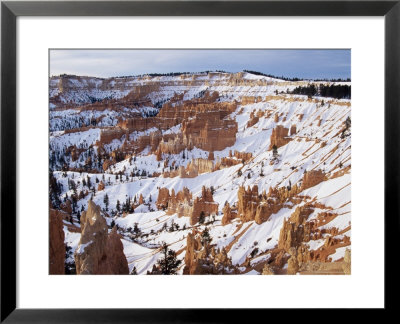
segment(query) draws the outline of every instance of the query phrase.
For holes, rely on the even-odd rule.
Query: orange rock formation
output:
[[[194,231],[188,234],[187,239],[187,244],[185,258],[185,266],[183,272],[183,274],[223,274],[235,273],[235,269],[232,265],[232,261],[228,256],[224,247],[221,251],[216,249],[212,246],[203,242],[202,243],[201,233]]]
[[[303,177],[302,188],[302,190],[312,187],[324,181],[325,179],[325,175],[322,170],[313,170],[305,173]]]
[[[156,204],[157,208],[160,209],[167,210],[167,214],[172,214],[177,213],[179,217],[185,216],[190,218],[190,224],[193,225],[199,222],[200,216],[204,216],[205,217],[218,214],[218,203],[214,202],[212,195],[211,190],[203,186],[201,198],[197,197],[193,201],[192,197],[192,193],[186,188],[176,194],[173,189],[170,195],[168,188],[160,188],[158,198]]]
[[[288,135],[289,129],[282,127],[284,126],[279,125],[277,126],[272,131],[272,133],[270,139],[270,145],[269,150],[271,150],[272,149],[274,145],[278,148],[285,145],[291,141],[291,139]]]
[[[82,213],[81,218],[81,224],[82,232],[78,247],[74,255],[77,274],[128,274],[129,270],[127,261],[123,251],[123,246],[115,227],[108,235],[108,227],[106,222],[101,213],[100,207],[89,200],[87,211]]]
[[[49,221],[49,274],[65,274],[65,268],[64,264],[66,251],[64,241],[64,236],[63,223],[62,216],[59,211],[50,208]]]

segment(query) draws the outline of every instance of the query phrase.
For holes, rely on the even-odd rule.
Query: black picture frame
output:
[[[393,309],[396,305],[396,298],[389,298],[399,282],[392,260],[397,253],[395,245],[390,243],[399,233],[400,197],[399,192],[400,176],[399,172],[400,88],[400,0],[390,1],[293,1],[137,1],[119,2],[105,1],[101,2],[17,1],[5,1],[1,3],[1,242],[1,322],[10,323],[82,323],[91,322],[95,323],[160,322],[190,323],[234,321],[249,314],[239,309],[218,309],[211,311],[188,309],[24,309],[16,309],[16,175],[16,128],[16,19],[20,16],[385,16],[385,140],[385,204],[385,309]],[[265,310],[252,310],[251,318],[265,316]]]

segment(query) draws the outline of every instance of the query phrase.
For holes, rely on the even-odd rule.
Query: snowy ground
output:
[[[145,171],[150,174],[169,170],[146,150],[137,156],[134,161],[124,160],[114,165],[102,174],[55,171],[54,175],[63,187],[62,197],[71,196],[74,190],[69,190],[68,181],[74,180],[78,191],[87,190],[83,183],[89,176],[95,187],[100,179],[106,186],[104,190],[96,192],[92,198],[95,203],[105,208],[104,197],[109,196],[109,214],[116,209],[117,200],[122,204],[128,198],[143,196],[146,202],[126,217],[114,217],[113,221],[119,226],[124,237],[122,241],[130,270],[135,266],[139,274],[145,274],[160,257],[158,249],[163,241],[176,251],[184,250],[177,256],[183,261],[185,253],[186,238],[191,229],[188,218],[175,215],[166,215],[164,211],[157,211],[154,203],[158,196],[158,189],[162,187],[179,191],[186,187],[197,197],[201,195],[202,186],[215,187],[214,200],[219,203],[219,212],[213,224],[208,226],[214,244],[219,248],[229,246],[237,235],[241,235],[228,252],[234,265],[240,266],[257,246],[258,252],[250,263],[255,265],[268,259],[268,250],[274,248],[277,244],[284,219],[288,219],[297,206],[282,209],[261,226],[251,221],[240,226],[240,221],[236,220],[225,226],[221,225],[222,211],[225,201],[232,205],[238,201],[237,192],[240,185],[249,186],[258,185],[259,193],[272,187],[299,184],[305,172],[320,169],[329,177],[338,171],[351,165],[351,136],[340,138],[340,132],[346,119],[350,114],[349,100],[337,100],[324,98],[324,106],[320,100],[310,101],[304,96],[284,95],[267,101],[239,106],[230,116],[238,122],[238,131],[235,144],[221,151],[214,152],[215,160],[228,156],[229,151],[250,152],[254,155],[250,161],[210,173],[201,174],[195,178],[171,178],[139,176],[131,176],[133,171]],[[196,76],[195,86],[181,86],[176,77],[157,77],[158,82],[166,83],[160,91],[150,95],[152,102],[172,97],[176,93],[184,93],[184,100],[191,99],[206,89],[219,92],[223,101],[240,100],[244,96],[273,96],[276,90],[280,91],[296,87],[295,83],[246,74],[244,80],[265,82],[269,85],[229,85],[230,74],[212,76],[204,74]],[[118,117],[116,111],[88,112],[81,113],[72,109],[50,112],[50,149],[58,154],[63,153],[63,148],[73,145],[84,148],[94,145],[99,138],[101,127],[115,125]],[[351,175],[347,173],[341,176],[330,179],[304,191],[302,195],[322,204],[340,215],[322,227],[344,229],[351,225]],[[297,133],[291,136],[291,141],[278,149],[279,160],[271,164],[272,152],[268,150],[272,131],[278,124],[288,128],[296,124]],[[185,166],[194,158],[207,158],[209,153],[196,148],[185,153],[185,158],[180,154],[169,156],[169,165]],[[80,119],[85,123],[104,114],[101,124],[90,130],[64,134],[63,130],[76,126]],[[130,238],[128,229],[136,224],[147,237],[136,242]],[[75,250],[79,240],[79,234],[69,232],[65,226],[66,243]],[[255,125],[247,127],[251,112],[263,114]],[[334,262],[343,257],[345,248],[338,248],[331,257]],[[310,250],[318,249],[325,240],[317,240],[308,242]],[[172,223],[179,224],[179,231],[160,231],[166,223],[169,229]],[[86,209],[90,194],[77,202],[79,209]],[[130,82],[134,85],[145,84],[146,80],[133,78]],[[165,133],[179,133],[181,125],[177,125]],[[131,140],[152,130],[146,132],[129,134]],[[124,170],[123,180],[114,174]],[[320,210],[316,209],[309,219],[315,218]],[[84,162],[78,161],[69,165],[75,167]],[[276,113],[280,116],[278,122],[273,121]],[[122,140],[110,145],[121,146]],[[57,95],[57,91],[51,88],[51,95]],[[249,274],[260,274],[253,269]],[[237,175],[240,168],[243,175]],[[350,230],[344,234],[350,236]],[[84,97],[77,96],[84,102]],[[111,217],[106,221],[111,224]],[[208,80],[207,87],[203,81]],[[188,75],[187,80],[194,77]],[[66,120],[72,124],[67,126]],[[205,225],[198,227],[203,230]]]

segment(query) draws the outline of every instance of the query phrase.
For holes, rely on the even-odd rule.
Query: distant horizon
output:
[[[159,73],[155,72],[139,74],[129,75],[118,75],[114,76],[104,77],[93,75],[88,75],[65,73],[58,74],[54,75],[50,75],[50,77],[59,77],[63,75],[67,75],[81,77],[85,77],[102,79],[106,79],[128,77],[136,77],[148,75],[150,76],[155,75],[165,76],[169,74],[181,74],[179,75],[188,74],[192,74],[215,73],[225,73],[232,74],[244,72],[256,75],[260,74],[261,75],[278,79],[298,79],[303,81],[312,80],[339,80],[347,81],[347,80],[351,81],[351,78],[308,78],[292,77],[288,77],[280,75],[274,75],[257,71],[247,70],[235,71],[209,70],[204,71],[174,71],[163,73]]]
[[[124,76],[134,76],[150,74],[187,73],[199,73],[207,71],[223,71],[227,73],[237,73],[246,70],[257,72],[279,78],[296,78],[304,80],[336,79],[351,80],[351,50],[328,49],[314,50],[304,49],[298,50],[260,50],[256,49],[252,50],[241,49],[211,50],[206,49],[188,50],[137,50],[123,49],[119,50],[73,49],[62,50],[52,49],[49,56],[49,76],[58,76],[63,74],[81,76],[87,76],[101,78],[108,78]]]

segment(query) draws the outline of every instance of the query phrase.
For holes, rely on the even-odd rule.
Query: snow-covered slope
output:
[[[66,200],[72,203],[72,219],[76,225],[90,198],[106,212],[108,226],[118,226],[130,271],[135,268],[138,274],[147,274],[162,256],[160,248],[164,241],[182,262],[177,273],[195,273],[206,268],[216,270],[221,264],[225,273],[260,274],[268,269],[278,274],[291,272],[310,273],[312,266],[314,273],[340,273],[346,250],[351,248],[351,137],[350,100],[292,95],[291,90],[308,82],[290,82],[247,73],[207,73],[180,76],[134,77],[118,80],[64,78],[63,92],[60,88],[61,78],[51,78],[50,83],[50,103],[53,99],[55,109],[50,111],[50,166],[54,177],[59,185],[59,202],[53,200],[54,207],[65,210]],[[195,146],[176,152],[177,142],[185,143],[189,121],[198,120],[198,115],[176,119],[176,125],[167,129],[162,126],[137,129],[124,127],[123,120],[139,118],[151,119],[166,102],[177,111],[188,106],[204,105],[210,107],[224,102],[235,103],[235,108],[223,119],[237,122],[234,144],[211,153]],[[206,216],[202,222],[194,222],[186,209],[183,215],[176,210],[159,208],[161,188],[166,188],[170,194],[187,188],[192,196],[192,201],[180,202],[181,206],[191,207],[205,195],[203,187],[212,189],[212,204],[218,203],[217,212]],[[208,244],[192,251],[190,234],[201,238],[206,228],[212,238]],[[261,222],[250,208],[251,204],[269,206],[267,215]],[[65,226],[66,242],[74,251],[77,247],[76,233],[70,234]],[[103,105],[86,107],[90,102],[89,97],[101,100],[107,97],[115,101]],[[241,196],[240,191],[255,187],[259,197]],[[215,103],[200,101],[206,93],[212,94],[218,92]],[[223,250],[229,260],[217,263],[217,254]],[[168,141],[175,143],[174,151],[161,151]],[[110,141],[104,141],[103,132],[115,132]],[[226,204],[236,216],[226,220]],[[193,169],[195,159],[209,167]],[[202,133],[206,140],[214,141],[209,130]],[[147,139],[161,137],[158,145]],[[243,159],[242,153],[252,153]],[[206,262],[214,265],[205,267]]]

